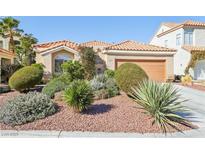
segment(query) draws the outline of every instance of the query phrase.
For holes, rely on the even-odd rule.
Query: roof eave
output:
[[[115,54],[122,55],[173,55],[177,52],[175,51],[148,51],[132,50],[125,50],[127,51],[119,50],[104,50],[103,53],[112,55],[117,55]]]

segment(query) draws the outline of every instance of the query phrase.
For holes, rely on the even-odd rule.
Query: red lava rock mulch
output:
[[[152,126],[153,119],[149,116],[145,114],[143,110],[138,108],[139,106],[124,94],[108,99],[95,101],[91,107],[86,112],[82,114],[76,113],[64,103],[62,102],[57,102],[60,110],[55,114],[44,119],[38,120],[33,122],[18,126],[13,127],[0,123],[0,130],[13,130],[11,129],[20,130],[46,130],[81,131],[107,132],[130,132],[147,133],[160,132],[160,129],[156,125]],[[188,130],[191,128],[178,124],[177,123],[177,127],[181,130]],[[176,130],[170,128],[169,132],[175,132]],[[17,94],[15,92],[7,94],[11,95]],[[2,104],[2,97],[0,101]]]
[[[4,93],[0,94],[0,105],[1,107],[2,103],[6,101],[6,100],[16,96],[20,94],[19,92],[15,91],[10,91],[12,92]]]

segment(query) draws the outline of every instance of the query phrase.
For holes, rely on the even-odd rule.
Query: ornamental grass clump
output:
[[[138,87],[133,87],[131,92],[129,94],[133,100],[139,104],[145,110],[147,114],[151,115],[154,119],[152,124],[157,124],[165,135],[170,126],[171,127],[181,132],[183,132],[176,126],[176,122],[177,123],[184,125],[191,128],[191,124],[185,118],[181,116],[184,113],[188,111],[182,104],[182,103],[187,100],[182,100],[180,95],[178,94],[178,90],[176,89],[170,84],[157,83],[153,81],[145,80],[139,84]]]
[[[57,112],[57,108],[53,101],[48,97],[45,95],[41,93],[34,92],[30,92],[26,94],[22,94],[11,99],[5,102],[3,106],[0,109],[0,122],[10,125],[15,126],[15,125],[19,125],[34,121],[38,119],[41,119],[53,114]]]
[[[87,109],[89,105],[91,105],[93,102],[93,92],[91,87],[88,81],[84,80],[74,80],[65,91],[63,96],[65,101],[69,106],[73,108],[75,112],[81,112]]]

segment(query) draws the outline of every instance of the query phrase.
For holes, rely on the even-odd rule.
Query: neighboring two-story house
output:
[[[2,73],[1,69],[4,64],[10,64],[14,63],[15,55],[16,54],[10,51],[9,50],[9,37],[4,37],[0,36],[0,84],[2,81],[3,83],[5,79],[2,77]],[[19,43],[19,38],[15,37],[14,36],[15,43]]]
[[[205,23],[199,22],[189,21],[185,21],[187,22],[179,23],[162,23],[154,36],[150,42],[150,44],[154,45],[163,46],[169,48],[173,48],[177,50],[176,54],[174,56],[174,74],[177,75],[184,75],[185,71],[191,60],[193,51],[194,52],[205,52]],[[205,78],[205,60],[201,59],[200,59],[193,68],[189,68],[189,72],[195,80],[204,80]]]

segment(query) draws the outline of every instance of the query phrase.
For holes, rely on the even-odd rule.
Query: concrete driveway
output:
[[[180,89],[180,93],[184,99],[188,99],[188,101],[183,103],[186,106],[190,109],[190,114],[188,115],[184,115],[195,124],[202,128],[205,128],[205,92],[201,91],[186,87],[178,85],[175,85],[176,88]]]

